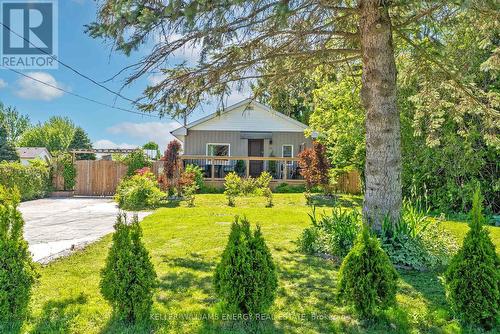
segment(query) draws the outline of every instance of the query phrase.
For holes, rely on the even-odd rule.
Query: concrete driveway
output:
[[[21,203],[20,207],[25,223],[25,237],[29,244],[29,248],[33,255],[34,261],[46,263],[58,257],[65,256],[75,249],[81,248],[87,244],[93,242],[114,231],[113,227],[119,210],[111,198],[50,198]],[[140,212],[138,218],[143,219],[150,212]]]

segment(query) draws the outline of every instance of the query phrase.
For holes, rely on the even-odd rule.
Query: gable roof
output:
[[[171,132],[174,136],[183,136],[187,134],[187,129],[199,130],[228,131],[254,131],[252,130],[262,131],[303,132],[308,126],[288,116],[278,112],[267,106],[251,99],[246,99],[227,108],[219,113],[214,113],[202,118],[187,125],[176,129]],[[253,125],[257,129],[250,129]],[[240,110],[241,114],[236,113]],[[249,116],[253,112],[252,117]]]
[[[49,151],[44,147],[18,147],[16,150],[18,154],[21,159],[31,159],[45,155],[51,158],[51,155]]]

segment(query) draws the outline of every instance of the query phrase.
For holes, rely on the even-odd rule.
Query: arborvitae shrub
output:
[[[244,218],[240,221],[237,216],[232,225],[228,243],[222,255],[221,262],[217,265],[214,280],[215,291],[230,311],[236,311],[246,314],[257,314],[266,312],[274,301],[278,284],[276,269],[269,249],[266,245],[259,226],[252,234],[249,222]]]
[[[36,281],[38,276],[28,248],[28,245],[23,236],[23,228],[24,222],[20,212],[16,209],[19,203],[19,194],[17,190],[7,189],[0,185],[0,328],[6,324],[22,321],[26,315],[33,285]]]
[[[496,320],[500,316],[500,259],[490,238],[488,230],[483,227],[485,219],[482,213],[482,202],[480,193],[477,189],[473,198],[473,205],[470,216],[470,229],[464,239],[462,247],[452,259],[445,275],[446,281],[448,298],[453,309],[461,319],[471,324],[480,325],[487,329],[491,328],[496,325]]]
[[[378,309],[382,309],[392,305],[395,303],[398,275],[386,253],[383,250],[378,239],[370,234],[368,227],[364,226],[354,246],[346,256],[340,268],[338,288],[339,298],[347,304],[354,306],[355,311],[361,316],[365,318],[369,318],[373,317]]]
[[[112,306],[116,316],[122,320],[131,323],[136,323],[145,321],[149,319],[153,302],[153,295],[156,284],[156,274],[148,252],[142,241],[142,231],[137,216],[135,215],[131,224],[127,224],[127,218],[126,214],[119,214],[115,226],[115,232],[113,236],[113,242],[108,254],[105,267],[101,273],[101,281],[100,286],[102,295]]]

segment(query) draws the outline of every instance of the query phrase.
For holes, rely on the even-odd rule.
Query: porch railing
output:
[[[240,177],[259,176],[257,175],[251,175],[251,163],[261,163],[257,170],[270,172],[274,180],[292,181],[297,180],[304,180],[300,173],[300,169],[297,158],[263,157],[240,157],[236,156],[226,157],[221,157],[201,155],[180,155],[184,167],[190,164],[198,166],[203,170],[205,179],[212,180],[223,180],[228,173],[233,172],[237,173]]]

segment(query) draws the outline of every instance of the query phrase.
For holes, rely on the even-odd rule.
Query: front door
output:
[[[264,157],[264,139],[248,139],[248,157]],[[251,159],[250,163],[249,174],[253,177],[258,177],[263,171],[263,161],[252,161]]]

